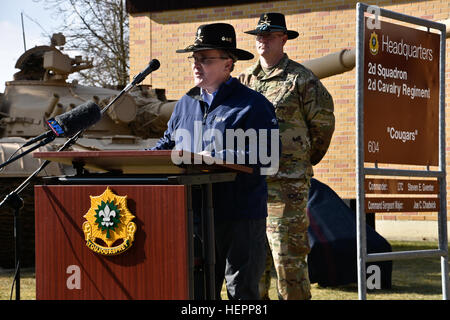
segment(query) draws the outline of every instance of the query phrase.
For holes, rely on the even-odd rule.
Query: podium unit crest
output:
[[[134,240],[134,235],[136,231],[136,224],[132,221],[135,217],[131,213],[127,207],[127,196],[121,196],[115,195],[108,187],[100,196],[90,196],[91,204],[89,211],[83,216],[86,220],[83,224],[82,228],[85,235],[86,245],[95,252],[104,255],[115,255],[120,254],[130,248]]]

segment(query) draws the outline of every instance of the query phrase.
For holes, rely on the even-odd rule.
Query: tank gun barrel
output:
[[[83,70],[93,68],[93,61],[88,59],[84,60],[83,60],[81,56],[77,56],[73,59],[71,59],[72,69],[71,68],[71,73],[74,73]]]
[[[320,79],[326,78],[335,75],[343,73],[349,71],[353,69],[355,65],[355,57],[356,49],[345,49],[338,52],[334,53],[318,58],[309,60],[302,62],[303,65],[309,69]]]

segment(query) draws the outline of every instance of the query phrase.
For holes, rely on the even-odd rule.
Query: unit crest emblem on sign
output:
[[[369,41],[369,46],[370,52],[372,55],[376,55],[378,53],[379,47],[378,37],[376,33],[374,32],[372,32]]]
[[[127,196],[120,196],[116,195],[107,187],[103,194],[96,196],[90,196],[91,204],[89,211],[83,216],[86,220],[83,224],[82,228],[85,235],[86,245],[95,252],[104,255],[116,255],[122,253],[131,247],[134,240],[134,235],[136,231],[136,224],[131,221],[135,218],[127,208]]]

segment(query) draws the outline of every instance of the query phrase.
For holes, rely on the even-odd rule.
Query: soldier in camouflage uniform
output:
[[[245,32],[256,36],[256,47],[260,57],[259,61],[240,76],[241,82],[264,95],[274,105],[279,123],[282,151],[278,174],[267,179],[269,192],[268,204],[267,237],[272,257],[268,255],[269,266],[260,283],[261,298],[268,298],[268,289],[270,285],[270,267],[273,261],[277,275],[278,295],[280,299],[310,299],[311,295],[306,258],[310,250],[307,232],[309,221],[306,212],[310,179],[313,174],[312,166],[318,163],[324,156],[329,146],[335,124],[333,100],[327,90],[311,71],[295,61],[289,59],[283,50],[286,40],[297,38],[298,32],[286,29],[284,14],[276,13],[267,13],[261,15],[256,29]]]

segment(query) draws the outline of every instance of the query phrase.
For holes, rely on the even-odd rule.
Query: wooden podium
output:
[[[203,225],[207,226],[203,235],[205,257],[203,257],[205,274],[203,296],[207,299],[214,299],[214,244],[212,190],[212,183],[233,181],[237,172],[251,173],[251,169],[240,165],[220,164],[206,165],[197,159],[201,156],[177,151],[179,156],[186,155],[192,159],[192,164],[173,165],[170,151],[96,151],[92,152],[35,152],[34,157],[74,166],[78,173],[72,176],[50,177],[46,185],[35,186],[36,254],[36,298],[48,300],[81,299],[194,299],[194,265],[192,187],[200,186],[204,203],[202,210]],[[120,219],[116,221],[114,227],[104,227],[106,211],[108,205],[120,214]],[[126,234],[133,229],[133,235],[108,245],[115,234]],[[114,194],[116,201],[113,206],[106,200],[106,194]],[[98,236],[94,243],[88,241],[94,235]],[[106,232],[110,232],[110,238],[103,238]],[[94,211],[98,220],[93,222]],[[94,168],[98,173],[89,173]]]

